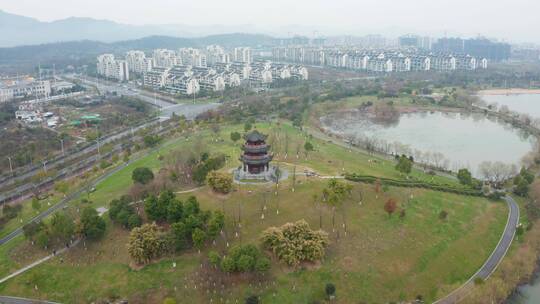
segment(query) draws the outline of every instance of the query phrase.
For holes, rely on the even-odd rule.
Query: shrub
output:
[[[130,204],[132,200],[130,196],[123,196],[119,199],[112,200],[110,206],[109,213],[108,211],[109,216],[112,221],[122,225],[124,227],[130,229],[140,226],[142,221],[139,215],[135,211],[133,207]]]
[[[37,234],[45,229],[45,225],[41,222],[32,222],[23,226],[23,230],[24,236],[28,239],[34,239],[34,238]]]
[[[332,283],[327,283],[325,287],[325,292],[326,294],[329,299],[333,299],[335,296],[336,288],[334,284]]]
[[[229,251],[221,260],[220,266],[222,271],[230,273],[233,272],[267,272],[270,268],[270,260],[264,256],[264,255],[256,246],[249,244],[245,245],[239,245],[231,248]],[[216,261],[216,257],[212,253],[214,261],[210,261],[213,265]]]
[[[132,179],[135,183],[146,184],[155,178],[153,173],[149,168],[145,167],[139,167],[134,170],[132,174]]]
[[[448,215],[448,213],[446,211],[442,210],[439,214],[439,219],[442,220],[446,220]]]
[[[217,170],[224,166],[225,162],[225,155],[220,155],[213,157],[204,156],[204,153],[201,157],[201,162],[194,167],[192,177],[193,181],[199,184],[203,184],[206,180],[208,173],[212,171]]]
[[[163,304],[175,304],[177,303],[175,299],[169,297],[169,298],[164,299]]]
[[[484,281],[481,277],[476,277],[474,280],[474,284],[477,285],[481,285],[485,282]]]
[[[101,238],[104,234],[106,229],[106,224],[104,220],[100,217],[95,209],[91,207],[86,207],[82,212],[80,221],[81,223],[80,232],[84,235],[89,239],[97,239]]]
[[[164,241],[163,235],[156,224],[146,224],[142,226],[134,228],[129,236],[128,249],[131,258],[138,264],[145,264],[154,258],[158,257],[163,251],[165,242]]]
[[[232,186],[233,182],[232,177],[228,174],[215,171],[213,171],[209,173],[207,177],[207,181],[211,188],[216,192],[220,193],[225,194],[229,193],[232,189]]]
[[[458,171],[457,177],[461,184],[466,185],[472,185],[472,175],[468,169],[463,168]]]
[[[296,266],[305,261],[316,261],[322,259],[325,253],[325,248],[329,243],[327,233],[321,230],[317,231],[311,230],[307,222],[303,220],[292,223],[288,223],[280,227],[271,227],[264,231],[262,235],[262,242],[264,247],[273,251],[279,259],[292,266]]]
[[[412,164],[413,162],[407,156],[403,155],[402,155],[398,158],[398,162],[395,167],[399,172],[406,174],[410,174],[410,173],[412,169]]]
[[[248,304],[259,304],[259,300],[258,296],[254,295],[250,295],[252,296],[247,297],[245,303]]]
[[[211,265],[216,266],[218,266],[219,265],[221,261],[221,257],[219,255],[216,251],[210,251],[208,254],[208,258]]]
[[[241,139],[241,134],[238,132],[231,132],[230,137],[233,142],[236,142]]]
[[[394,213],[397,208],[397,202],[395,199],[391,198],[389,199],[388,199],[384,206],[384,209],[388,214],[390,216]]]

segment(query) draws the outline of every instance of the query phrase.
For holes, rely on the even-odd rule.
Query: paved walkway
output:
[[[59,304],[59,303],[47,301],[36,300],[23,298],[17,297],[0,296],[0,303],[3,304]]]
[[[494,272],[506,254],[513,240],[519,220],[519,208],[517,204],[510,196],[506,196],[505,199],[509,208],[507,223],[504,231],[497,245],[492,253],[481,268],[465,283],[445,297],[434,302],[434,304],[452,304],[457,303],[467,296],[474,286],[474,280],[478,278],[485,280]]]
[[[26,271],[35,267],[66,251],[75,246],[80,242],[80,240],[76,240],[70,247],[66,247],[60,250],[59,250],[54,254],[49,255],[24,267],[5,277],[0,279],[0,284],[1,284],[14,277],[17,276],[22,273],[26,272]]]

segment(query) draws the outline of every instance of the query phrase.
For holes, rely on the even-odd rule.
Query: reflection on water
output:
[[[442,154],[446,160],[445,167],[454,170],[465,167],[469,168],[473,173],[477,171],[478,165],[484,161],[499,161],[509,164],[520,165],[520,159],[533,149],[535,140],[532,136],[503,122],[499,122],[494,118],[489,118],[482,114],[465,114],[457,113],[425,112],[405,114],[401,115],[398,121],[393,121],[389,125],[379,122],[375,123],[369,114],[358,111],[350,111],[331,114],[321,118],[323,127],[333,133],[348,137],[375,139],[389,153],[396,152],[411,155],[417,154],[421,157],[428,157],[435,154]]]

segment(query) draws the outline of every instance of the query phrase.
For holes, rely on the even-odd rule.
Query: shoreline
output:
[[[531,94],[540,94],[540,89],[526,89],[516,88],[512,88],[510,89],[495,89],[481,90],[477,92],[477,95],[512,95]]]

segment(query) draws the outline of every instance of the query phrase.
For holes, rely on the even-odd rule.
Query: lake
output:
[[[526,113],[535,118],[540,118],[540,94],[513,94],[511,95],[480,95],[481,98],[489,104],[496,103],[500,106],[505,104],[510,110],[522,113]],[[531,283],[517,287],[519,292],[508,299],[507,304],[535,304],[540,303],[540,277],[537,276]]]
[[[363,139],[378,139],[389,152],[411,154],[419,161],[427,155],[442,154],[446,162],[445,167],[454,170],[461,168],[469,168],[475,176],[480,163],[487,161],[499,161],[509,164],[514,164],[519,167],[521,159],[532,150],[536,140],[525,132],[502,122],[487,118],[484,114],[469,114],[434,112],[421,112],[401,114],[397,120],[390,123],[376,123],[363,111],[354,111],[335,113],[321,117],[321,125],[329,132],[344,136],[346,139],[352,136]],[[432,164],[434,159],[430,157],[426,157]]]
[[[510,110],[521,113],[525,113],[535,118],[540,118],[540,94],[513,94],[509,95],[478,95],[489,104],[497,103],[499,106],[506,105]]]
[[[524,285],[518,287],[518,292],[510,297],[506,302],[508,304],[536,304],[540,303],[540,278],[536,277],[533,281],[528,284]]]

